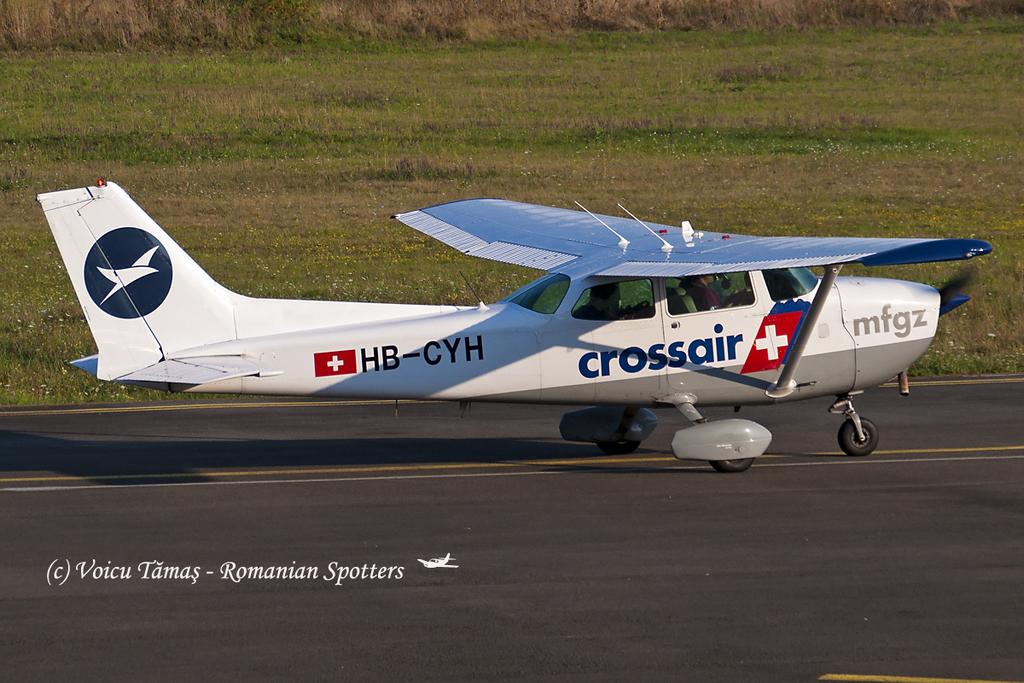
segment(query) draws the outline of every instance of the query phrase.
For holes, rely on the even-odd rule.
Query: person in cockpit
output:
[[[572,312],[573,317],[585,320],[615,320],[618,316],[619,292],[617,283],[607,283],[591,287],[588,302],[582,307]]]
[[[703,311],[716,309],[721,307],[721,299],[719,294],[713,286],[715,280],[715,276],[711,274],[695,276],[686,291],[694,303],[698,311]]]

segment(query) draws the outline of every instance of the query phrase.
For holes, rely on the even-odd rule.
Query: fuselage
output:
[[[234,354],[246,356],[265,370],[259,375],[187,388],[194,391],[368,398],[638,405],[649,406],[670,403],[672,395],[692,394],[702,406],[774,403],[764,392],[777,377],[817,287],[793,296],[780,295],[775,273],[772,288],[759,270],[714,282],[707,301],[696,286],[684,290],[678,278],[620,279],[556,275],[543,278],[500,303],[472,308],[404,307],[388,309],[387,319],[375,319],[369,307],[360,321],[330,326],[268,330],[272,332],[181,351],[174,358]],[[928,285],[887,279],[839,277],[810,336],[796,375],[797,390],[784,400],[840,395],[880,384],[905,369],[926,351],[937,329],[939,293]],[[598,293],[611,284],[620,285],[615,314],[593,313]],[[316,315],[316,303],[309,302],[311,318],[327,324],[331,315]]]

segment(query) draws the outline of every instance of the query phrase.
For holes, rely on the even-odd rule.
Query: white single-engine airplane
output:
[[[458,565],[449,564],[450,561],[457,559],[452,557],[450,553],[447,553],[445,557],[433,558],[428,560],[420,559],[416,560],[419,562],[426,568],[432,569],[435,568],[459,568]]]
[[[839,445],[850,455],[867,455],[877,446],[878,428],[855,412],[851,397],[899,375],[905,389],[906,369],[928,349],[941,315],[967,301],[956,281],[939,290],[923,284],[888,279],[837,277],[843,264],[890,265],[966,259],[991,252],[990,244],[976,239],[913,239],[758,237],[694,231],[687,221],[677,228],[626,218],[492,199],[461,200],[396,215],[397,220],[469,255],[548,271],[547,275],[493,304],[468,307],[256,299],[233,293],[212,280],[119,186],[101,181],[94,186],[38,195],[98,347],[98,353],[72,363],[102,379],[174,391],[371,398],[540,403],[593,406],[565,414],[559,427],[565,440],[593,442],[607,453],[631,453],[656,428],[653,408],[673,406],[694,424],[676,432],[671,445],[677,458],[708,461],[717,471],[743,471],[768,448],[772,434],[759,424],[743,419],[704,420],[700,407],[765,404],[827,396],[836,397],[831,410],[847,417],[839,431]],[[820,280],[808,268],[824,267]]]

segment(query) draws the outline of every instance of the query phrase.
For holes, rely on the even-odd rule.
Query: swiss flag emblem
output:
[[[782,364],[799,328],[804,311],[800,310],[769,314],[763,320],[740,373],[745,374],[776,369]]]
[[[352,374],[357,373],[356,349],[314,353],[313,357],[314,363],[314,372],[316,377]]]

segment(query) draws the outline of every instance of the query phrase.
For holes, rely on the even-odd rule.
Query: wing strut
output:
[[[842,265],[825,266],[824,274],[804,321],[788,355],[788,359],[781,373],[775,383],[765,391],[766,395],[772,398],[779,399],[787,397],[794,392],[797,386],[793,378],[808,341],[813,333],[818,319]]]

